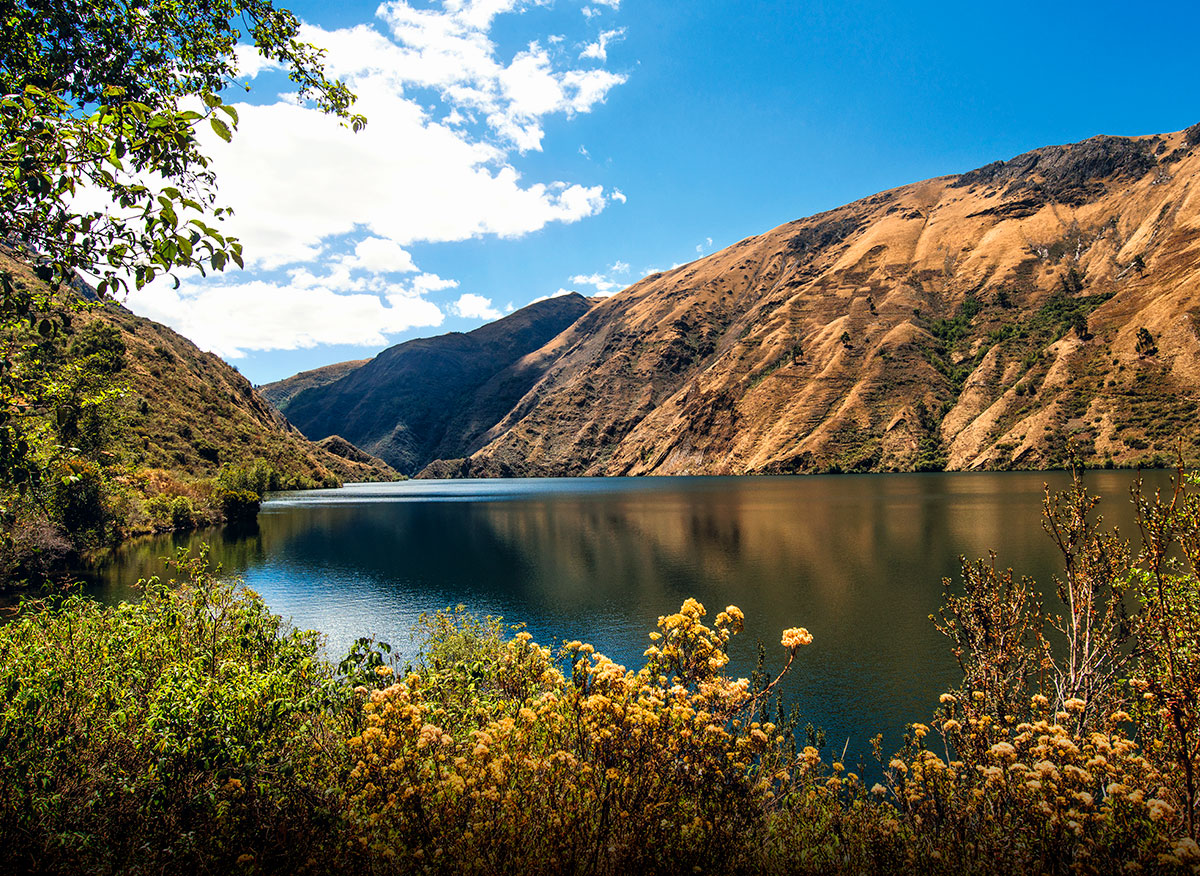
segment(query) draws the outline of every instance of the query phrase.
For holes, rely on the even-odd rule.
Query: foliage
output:
[[[224,519],[231,524],[242,524],[255,520],[261,503],[261,496],[257,493],[246,490],[227,490],[220,490],[218,494]]]
[[[688,599],[679,613],[661,618],[642,670],[630,672],[580,642],[568,642],[559,654],[570,666],[569,675],[525,632],[501,641],[499,621],[443,612],[423,620],[425,666],[402,680],[368,692],[364,686],[364,729],[348,743],[356,761],[347,787],[353,812],[372,856],[399,872],[426,865],[437,872],[477,872],[516,866],[524,872],[652,872],[693,867],[725,871],[753,863],[756,851],[747,836],[764,837],[767,817],[788,777],[788,748],[772,723],[755,720],[763,695],[753,693],[748,680],[723,676],[728,638],[741,629],[742,614],[733,606],[718,614],[713,628],[703,624],[704,608]],[[811,637],[803,630],[784,633],[790,661]],[[390,679],[390,667],[379,667],[380,677]]]
[[[211,0],[50,3],[43,0],[20,0],[6,7],[0,60],[0,235],[38,266],[40,277],[56,285],[70,284],[77,269],[99,277],[101,295],[126,290],[129,275],[139,289],[160,273],[182,267],[221,270],[229,260],[241,264],[241,245],[204,221],[228,212],[216,205],[215,181],[195,132],[202,123],[227,141],[238,122],[236,111],[220,96],[237,75],[237,44],[245,32],[261,55],[286,67],[301,97],[311,96],[321,108],[361,126],[362,118],[348,114],[353,97],[341,83],[328,81],[321,68],[319,50],[297,40],[299,20],[266,0]],[[110,204],[96,209],[80,208],[79,197],[84,190],[101,194]]]
[[[1069,700],[1068,711],[1054,714],[1046,697],[1037,694],[1028,703],[1029,719],[1010,727],[1002,716],[973,709],[972,702],[947,694],[937,722],[942,740],[942,754],[926,748],[927,725],[915,724],[902,752],[890,761],[884,785],[877,786],[877,794],[895,800],[898,821],[907,829],[903,853],[915,871],[934,873],[1112,873],[1144,870],[1173,872],[1171,866],[1200,859],[1200,851],[1190,839],[1174,840],[1177,816],[1167,779],[1120,729],[1123,713],[1114,713],[1103,730],[1084,732],[1076,728],[1082,701]]]
[[[1186,479],[1180,471],[1169,497],[1135,494],[1138,522],[1143,538],[1143,549],[1131,580],[1142,610],[1136,624],[1140,660],[1131,680],[1139,722],[1147,736],[1161,746],[1164,765],[1182,779],[1182,794],[1189,836],[1197,838],[1196,810],[1200,802],[1200,496],[1188,489],[1197,485],[1195,475]]]
[[[1157,345],[1151,333],[1144,327],[1139,327],[1136,334],[1136,340],[1135,345],[1136,351],[1139,355],[1145,357],[1157,355]]]
[[[951,640],[953,653],[963,672],[963,683],[956,696],[979,712],[999,716],[1007,724],[1014,723],[1023,710],[1020,706],[1030,681],[1037,676],[1043,651],[1042,612],[1031,579],[1015,580],[1011,570],[998,571],[993,554],[990,562],[962,563],[962,594],[955,593],[951,579],[944,579],[945,594],[936,627]]]
[[[216,182],[196,131],[203,126],[228,141],[237,125],[237,112],[222,95],[236,77],[240,41],[249,37],[258,53],[287,70],[300,95],[359,129],[365,120],[349,112],[354,95],[324,75],[319,50],[298,40],[299,19],[266,0],[83,0],[71,3],[19,0],[4,6],[0,43],[0,363],[0,579],[29,567],[25,534],[43,521],[67,535],[76,551],[105,541],[125,522],[110,513],[118,503],[108,471],[123,443],[118,406],[126,350],[116,329],[93,320],[76,333],[82,299],[99,299],[142,286],[175,269],[222,270],[229,263],[242,264],[241,243],[212,226],[229,212],[217,204]],[[80,280],[81,272],[98,283],[94,291]],[[213,456],[213,447],[199,447],[196,452]]]
[[[1057,614],[1040,604],[1033,584],[997,570],[995,560],[965,564],[962,589],[950,586],[939,622],[963,668],[963,684],[943,695],[932,725],[914,724],[890,760],[876,741],[880,780],[869,789],[859,775],[796,739],[794,722],[768,719],[776,685],[813,637],[803,628],[783,631],[786,663],[772,681],[763,667],[749,680],[728,677],[729,646],[744,621],[732,605],[709,624],[695,599],[659,620],[641,668],[629,671],[576,640],[553,652],[523,630],[455,608],[422,617],[416,629],[419,651],[401,673],[388,645],[361,638],[336,668],[319,658],[315,634],[287,631],[254,594],[214,580],[202,561],[183,562],[191,580],[175,588],[151,581],[140,604],[105,609],[74,596],[58,606],[29,607],[0,636],[0,867],[137,872],[250,869],[380,873],[629,872],[960,874],[1191,872],[1200,862],[1195,822],[1200,670],[1200,500],[1182,476],[1170,495],[1135,495],[1144,545],[1136,555],[1094,515],[1096,503],[1077,478],[1070,491],[1046,495],[1043,522],[1065,560]]]
[[[283,480],[278,472],[274,470],[270,464],[263,460],[257,459],[249,463],[236,465],[227,464],[222,467],[216,478],[217,487],[227,490],[253,493],[260,497],[270,490],[285,489]]]
[[[107,476],[106,467],[114,461],[111,447],[121,429],[122,372],[125,366],[125,346],[119,335],[101,324],[83,323],[63,312],[53,319],[54,299],[28,278],[5,274],[0,280],[17,298],[34,303],[46,315],[0,325],[0,538],[0,579],[27,574],[40,564],[29,553],[24,529],[49,525],[58,529],[75,551],[110,541],[125,515],[125,497]],[[4,311],[5,296],[0,295],[0,311]]]
[[[332,675],[317,655],[317,635],[287,629],[252,592],[215,580],[203,557],[179,559],[183,582],[149,580],[142,601],[108,609],[77,595],[35,611],[28,605],[20,618],[0,629],[0,868],[5,871],[88,872],[235,871],[238,856],[248,855],[266,870],[303,864],[326,821],[324,785],[316,782],[311,760],[331,744],[327,691]]]

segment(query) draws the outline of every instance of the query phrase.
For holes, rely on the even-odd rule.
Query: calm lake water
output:
[[[300,627],[323,631],[330,656],[340,656],[357,636],[373,635],[405,650],[413,623],[421,613],[455,605],[525,623],[543,645],[579,638],[631,668],[638,665],[658,616],[676,611],[687,596],[697,597],[713,615],[730,603],[746,614],[746,632],[733,642],[733,674],[750,675],[761,638],[773,667],[782,664],[781,629],[805,625],[815,637],[793,667],[787,694],[809,720],[826,729],[834,754],[848,744],[853,761],[865,756],[876,731],[893,747],[907,722],[929,719],[940,693],[956,683],[956,665],[928,617],[939,608],[943,576],[957,577],[960,557],[978,558],[995,549],[1000,564],[1048,585],[1061,562],[1039,522],[1043,482],[1060,489],[1069,483],[1063,472],[726,478],[566,479],[419,481],[272,495],[264,504],[253,533],[215,531],[131,542],[92,576],[93,593],[106,602],[137,597],[131,582],[163,571],[162,559],[181,545],[210,544],[212,558],[261,594],[272,608]],[[1085,483],[1100,496],[1104,521],[1134,535],[1129,472],[1089,472]],[[1153,472],[1146,483],[1165,486],[1166,473]]]

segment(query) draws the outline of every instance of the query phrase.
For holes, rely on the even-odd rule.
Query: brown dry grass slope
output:
[[[1140,464],[1169,460],[1181,439],[1190,462],[1197,460],[1200,376],[1200,125],[1183,132],[1143,138],[1099,137],[1071,146],[1049,147],[968,173],[916,183],[780,227],[675,270],[650,276],[597,306],[530,358],[543,362],[544,376],[485,435],[486,443],[467,460],[430,469],[438,474],[512,475],[736,474],[856,470],[1035,468],[1061,465],[1071,443],[1088,463]]]

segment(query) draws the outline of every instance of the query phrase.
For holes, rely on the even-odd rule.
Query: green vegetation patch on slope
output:
[[[399,476],[379,460],[356,458],[346,447],[340,456],[310,443],[273,410],[233,368],[164,327],[113,304],[78,300],[81,289],[53,294],[24,264],[0,252],[0,271],[14,298],[28,296],[39,305],[29,318],[8,321],[2,334],[4,407],[0,430],[0,450],[6,470],[0,489],[0,585],[46,578],[82,552],[107,546],[132,533],[199,526],[253,518],[264,491],[337,485],[344,480],[382,480]]]

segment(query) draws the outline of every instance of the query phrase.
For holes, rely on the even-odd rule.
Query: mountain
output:
[[[163,470],[187,478],[207,478],[217,474],[225,463],[240,465],[260,460],[270,465],[283,483],[319,485],[336,481],[389,480],[398,475],[379,460],[365,461],[349,451],[327,450],[308,440],[260,395],[242,375],[214,354],[201,351],[192,342],[162,324],[138,316],[114,302],[95,303],[94,292],[81,284],[79,290],[94,304],[75,314],[72,323],[76,332],[97,320],[116,328],[124,348],[124,366],[114,377],[122,388],[120,424],[114,431],[110,456],[120,455],[131,468]],[[41,285],[24,263],[0,251],[0,267],[31,287]]]
[[[1091,464],[1162,464],[1182,445],[1191,462],[1200,447],[1200,128],[1199,124],[1180,133],[1134,138],[1100,136],[1072,145],[1046,147],[972,171],[915,183],[790,223],[668,272],[655,274],[580,312],[573,322],[469,393],[446,392],[439,339],[392,348],[374,361],[405,361],[394,382],[368,381],[373,363],[334,383],[299,394],[287,411],[310,438],[337,432],[406,470],[427,463],[424,476],[515,476],[769,473],[1054,467],[1074,452]],[[303,398],[304,417],[291,414]]]
[[[174,470],[201,477],[215,474],[223,463],[243,464],[259,458],[269,463],[286,481],[309,482],[318,485],[335,481],[391,480],[398,474],[376,460],[369,461],[343,453],[332,452],[309,441],[281,415],[239,373],[215,355],[201,351],[190,341],[163,325],[135,315],[120,306],[110,305],[84,315],[82,322],[99,318],[121,329],[129,363],[123,376],[128,382],[131,403],[128,424],[131,439],[129,449],[135,465]]]
[[[530,354],[540,350],[593,306],[577,293],[537,302],[473,331],[410,341],[388,349],[333,382],[313,384],[293,396],[282,408],[289,420],[314,441],[337,435],[385,461],[403,473],[415,473],[434,460],[467,456],[483,444],[479,437],[504,416],[541,378],[549,361]],[[286,384],[304,375],[264,387],[267,395],[279,395]]]
[[[324,386],[338,380],[370,361],[368,358],[337,363],[302,372],[282,380],[260,386],[256,389],[279,411],[284,411],[296,395],[309,388]]]

